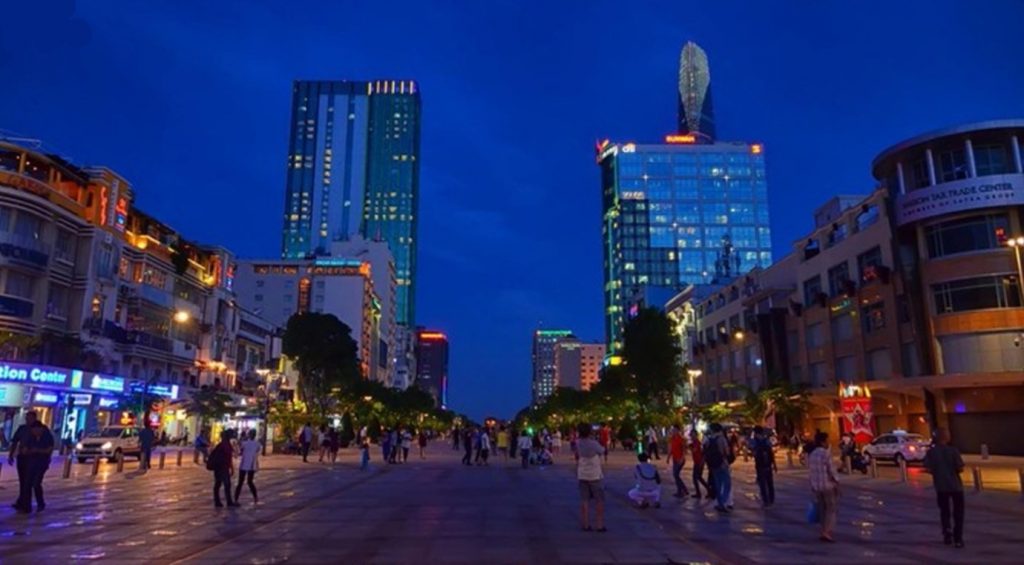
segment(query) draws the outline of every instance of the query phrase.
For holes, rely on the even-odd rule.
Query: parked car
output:
[[[133,427],[119,426],[108,426],[96,432],[90,432],[76,444],[76,456],[79,463],[83,463],[92,457],[99,457],[106,458],[110,461],[115,461],[119,455],[128,456],[133,456],[141,460],[141,448],[139,440],[139,430]]]
[[[930,445],[929,441],[922,435],[897,430],[891,433],[883,434],[877,437],[863,449],[864,454],[879,460],[890,460],[898,464],[902,461],[911,462],[918,462],[923,461]]]

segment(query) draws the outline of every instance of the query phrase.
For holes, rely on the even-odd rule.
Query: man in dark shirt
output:
[[[231,485],[233,469],[233,449],[231,443],[232,433],[227,430],[221,433],[221,440],[211,453],[207,461],[208,468],[214,472],[214,501],[215,507],[223,507],[219,494],[222,485],[224,489],[228,507],[239,506],[237,502],[232,499]]]
[[[935,435],[935,443],[929,450],[924,460],[924,465],[932,475],[940,512],[940,519],[943,531],[944,543],[948,545],[952,543],[958,548],[963,548],[964,497],[963,484],[960,474],[965,466],[958,449],[950,445],[951,438],[947,429],[937,428]],[[950,528],[950,506],[952,504],[953,528]]]
[[[139,435],[140,449],[141,453],[140,460],[140,469],[147,470],[151,468],[151,457],[154,444],[156,438],[155,433],[149,426],[148,417],[146,422],[140,430]]]
[[[55,445],[53,436],[48,427],[38,421],[36,411],[29,411],[26,415],[26,424],[19,427],[15,434],[8,460],[9,464],[16,460],[19,478],[19,497],[13,506],[20,512],[31,512],[33,492],[35,496],[38,511],[45,509],[42,485],[43,476],[48,468]]]

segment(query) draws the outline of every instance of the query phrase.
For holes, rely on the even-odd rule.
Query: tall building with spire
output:
[[[679,67],[678,88],[679,99],[678,108],[678,130],[680,134],[696,134],[703,142],[713,142],[716,136],[712,103],[710,69],[705,51],[694,42],[688,41],[681,50]]]
[[[293,90],[282,241],[282,259],[297,259],[330,254],[331,242],[344,241],[359,233],[368,241],[386,241],[395,263],[396,321],[411,328],[415,322],[414,296],[416,267],[417,221],[419,191],[420,99],[418,84],[410,80],[341,81],[295,81]]]
[[[707,56],[695,43],[687,42],[680,57],[678,131],[666,135],[662,141],[650,143],[604,140],[596,144],[596,160],[601,169],[603,219],[602,224],[606,338],[609,355],[621,352],[625,323],[643,307],[661,305],[692,284],[696,296],[707,295],[742,273],[757,267],[767,267],[772,261],[764,145],[756,142],[717,141],[711,109],[710,78]]]

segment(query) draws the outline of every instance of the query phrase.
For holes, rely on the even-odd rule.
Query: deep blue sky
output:
[[[107,165],[133,180],[138,204],[198,241],[223,244],[245,257],[279,255],[290,90],[292,79],[415,78],[422,85],[423,105],[418,321],[447,331],[451,340],[451,404],[475,416],[512,414],[529,399],[531,331],[538,326],[571,328],[586,339],[603,339],[599,183],[592,145],[600,138],[654,142],[674,127],[678,50],[688,38],[699,42],[710,56],[719,138],[765,142],[776,258],[810,227],[810,212],[831,194],[870,191],[870,160],[884,147],[926,130],[981,119],[1024,116],[1024,63],[1020,41],[1024,2],[835,2],[409,1],[46,1],[6,5],[0,44],[0,128],[37,138],[77,163]]]

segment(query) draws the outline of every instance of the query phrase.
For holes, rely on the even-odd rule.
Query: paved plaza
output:
[[[336,465],[304,464],[296,457],[266,457],[257,478],[261,503],[256,507],[245,490],[241,508],[214,509],[211,499],[211,474],[187,457],[179,469],[172,450],[165,469],[140,473],[130,463],[122,474],[104,463],[98,476],[90,477],[91,465],[75,465],[74,477],[62,480],[58,464],[47,474],[48,508],[40,514],[18,515],[7,504],[0,508],[0,563],[41,563],[85,561],[168,563],[316,563],[547,563],[570,562],[603,563],[1019,563],[1024,540],[1024,502],[1017,493],[993,491],[968,494],[965,550],[942,545],[932,491],[920,480],[904,484],[887,477],[844,476],[837,544],[822,544],[804,518],[809,498],[805,472],[780,463],[776,505],[767,511],[759,508],[750,465],[739,462],[735,469],[736,510],[726,517],[714,512],[711,502],[672,498],[667,480],[662,509],[632,509],[624,495],[631,485],[632,456],[614,451],[607,469],[608,533],[579,531],[577,492],[571,459],[563,454],[552,467],[523,470],[514,462],[493,461],[489,467],[463,467],[451,447],[436,442],[428,448],[428,460],[411,459],[407,465],[375,465],[368,471],[358,471],[355,452],[346,452]],[[14,498],[13,468],[5,467],[0,483],[0,497]]]

